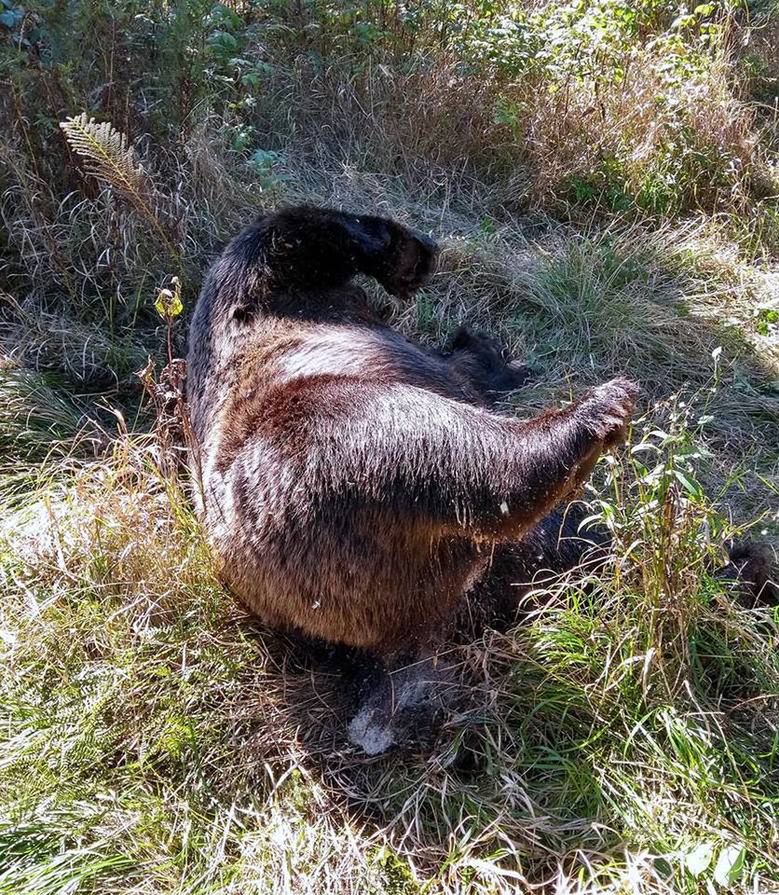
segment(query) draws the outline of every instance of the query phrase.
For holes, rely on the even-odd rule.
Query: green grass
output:
[[[189,2],[176,5],[96,4],[5,4],[0,25],[0,255],[0,895],[322,895],[505,895],[519,891],[706,895],[779,892],[779,617],[775,609],[750,607],[714,577],[726,538],[745,532],[775,540],[779,534],[779,379],[775,77],[776,21],[774,6],[700,8],[680,24],[677,4],[601,2],[583,5],[425,4],[394,17],[386,4],[225,5]],[[297,199],[389,214],[437,235],[444,247],[440,271],[413,303],[398,303],[368,286],[402,332],[437,345],[461,322],[493,332],[540,374],[506,409],[527,416],[620,372],[639,380],[643,392],[629,447],[600,463],[586,497],[614,534],[615,559],[597,579],[580,572],[544,591],[511,630],[445,648],[453,692],[439,731],[427,747],[367,760],[348,744],[342,681],[299,647],[248,618],[219,584],[166,428],[154,427],[137,372],[168,357],[168,329],[154,309],[158,290],[179,276],[186,311],[171,327],[173,354],[184,352],[186,321],[210,257],[260,207]],[[84,110],[128,134],[144,171],[144,205],[105,176],[89,177],[65,144],[57,123]]]
[[[723,524],[695,484],[684,419],[667,439],[649,434],[599,488],[623,558],[601,580],[560,585],[521,626],[448,652],[460,684],[455,703],[432,748],[368,761],[345,742],[338,681],[241,614],[214,579],[210,558],[178,486],[160,479],[143,443],[117,443],[116,453],[26,510],[17,510],[0,546],[3,605],[3,744],[0,753],[2,892],[266,892],[270,891],[511,892],[517,881],[568,880],[573,889],[698,892],[714,874],[730,873],[745,891],[765,891],[779,871],[771,843],[776,836],[779,742],[773,721],[779,685],[778,622],[772,611],[743,609],[702,570],[716,549],[700,537],[704,526],[715,540]],[[713,858],[697,879],[686,866],[709,849]]]

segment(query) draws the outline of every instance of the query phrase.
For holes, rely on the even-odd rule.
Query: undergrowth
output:
[[[734,528],[717,513],[698,482],[706,420],[697,396],[637,422],[631,448],[604,466],[592,507],[615,533],[616,555],[608,572],[555,585],[516,628],[448,651],[442,658],[455,672],[457,697],[436,742],[422,751],[367,760],[346,742],[340,682],[291,645],[244,616],[216,581],[212,562],[180,482],[160,475],[150,440],[124,435],[102,461],[67,465],[5,517],[0,544],[0,571],[6,596],[2,609],[4,738],[0,775],[3,813],[1,891],[217,892],[509,892],[538,883],[559,891],[696,891],[712,882],[763,892],[779,872],[772,844],[777,834],[777,618],[771,609],[745,609],[712,573],[722,562],[721,545]]]
[[[75,893],[375,893],[379,895],[491,895],[518,891],[688,893],[779,891],[778,815],[779,671],[776,610],[751,606],[716,576],[727,540],[743,534],[771,540],[779,534],[779,325],[776,10],[772,4],[621,2],[310,3],[4,3],[0,4],[0,605],[0,895]],[[412,303],[395,302],[371,285],[371,298],[403,332],[438,346],[460,322],[492,332],[539,374],[504,410],[523,416],[570,399],[590,385],[624,372],[642,384],[641,408],[628,447],[601,462],[586,499],[614,535],[615,557],[597,577],[582,570],[538,595],[514,628],[447,651],[455,692],[439,735],[424,748],[367,760],[347,744],[342,681],[298,646],[246,617],[220,585],[192,509],[170,412],[181,367],[156,372],[184,353],[187,322],[204,270],[224,242],[261,209],[299,200],[388,214],[436,235],[443,244],[440,270]]]

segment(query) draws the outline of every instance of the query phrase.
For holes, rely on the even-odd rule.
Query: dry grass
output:
[[[690,204],[703,208],[733,207],[743,209],[749,202],[749,173],[760,168],[759,151],[754,125],[754,112],[732,94],[732,61],[723,57],[697,83],[692,78],[671,106],[661,100],[668,90],[657,49],[633,58],[623,80],[596,91],[577,89],[551,94],[541,91],[524,120],[532,175],[531,199],[541,205],[554,204],[561,191],[592,188],[594,198],[625,208],[629,197],[635,197],[647,210],[661,212]]]
[[[337,24],[301,36],[294,15],[281,32],[183,20],[157,21],[152,55],[141,18],[117,5],[112,21],[89,12],[58,37],[74,62],[70,70],[1,59],[14,90],[2,95],[0,279],[0,655],[0,895],[61,893],[499,895],[523,891],[567,893],[779,892],[777,751],[779,674],[776,611],[746,608],[711,578],[723,540],[743,528],[779,534],[778,270],[772,261],[771,118],[747,100],[742,52],[729,40],[680,86],[658,72],[663,50],[641,38],[620,81],[601,71],[550,93],[546,79],[472,69],[438,36],[413,53],[396,21],[384,43],[360,49]],[[539,378],[513,401],[513,413],[529,414],[621,371],[642,382],[642,404],[630,451],[600,466],[589,498],[615,534],[615,562],[596,581],[579,572],[544,593],[515,629],[451,647],[442,659],[451,669],[451,703],[434,742],[394,755],[365,760],[345,740],[343,682],[328,666],[245,616],[220,586],[174,463],[164,463],[137,375],[150,353],[164,361],[166,336],[152,305],[158,289],[178,274],[188,309],[218,246],[262,207],[297,199],[389,214],[437,235],[445,245],[440,272],[414,303],[388,305],[393,325],[436,345],[461,321],[493,332],[539,369]],[[170,229],[165,236],[99,179],[84,177],[56,131],[57,121],[88,107],[130,135]],[[242,41],[222,57],[207,49],[217,27]],[[251,148],[277,152],[256,164],[235,141],[251,127]],[[240,81],[260,61],[261,89]],[[174,348],[183,351],[185,322],[174,326]],[[751,77],[770,89],[768,67]]]

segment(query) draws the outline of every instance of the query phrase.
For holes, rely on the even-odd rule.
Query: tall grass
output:
[[[745,609],[709,574],[732,527],[715,512],[697,482],[696,408],[661,411],[665,427],[638,435],[622,462],[603,469],[596,506],[616,535],[616,554],[610,569],[594,578],[575,576],[537,597],[536,608],[513,629],[448,651],[456,691],[437,739],[419,751],[370,760],[357,755],[344,738],[346,710],[337,676],[241,614],[216,581],[207,549],[179,485],[157,473],[148,442],[122,438],[103,462],[86,464],[65,483],[31,495],[3,529],[0,568],[6,597],[2,608],[4,734],[0,760],[0,793],[4,807],[3,883],[8,891],[185,892],[512,892],[537,883],[556,891],[696,892],[725,879],[743,891],[767,891],[779,871],[770,843],[776,835],[776,619],[769,609]]]
[[[726,540],[744,531],[771,539],[779,533],[779,344],[777,340],[776,25],[769,6],[706,4],[685,13],[665,2],[618,3],[220,4],[5,4],[0,19],[0,358],[0,893],[338,893],[491,895],[521,891],[683,893],[779,891],[777,832],[777,616],[773,609],[749,606],[715,576]],[[448,648],[452,690],[441,729],[424,747],[366,760],[347,743],[342,679],[325,663],[246,616],[220,585],[175,461],[167,422],[154,427],[147,372],[185,350],[186,322],[204,271],[222,243],[262,208],[297,199],[386,213],[429,231],[444,243],[440,271],[413,303],[394,302],[370,285],[371,297],[403,332],[437,345],[461,322],[493,332],[540,374],[505,410],[522,415],[569,399],[590,384],[624,371],[642,384],[642,405],[629,448],[600,464],[587,498],[614,536],[614,558],[597,577],[582,569],[536,596],[513,628]],[[142,174],[143,208],[106,168],[68,144],[58,124],[83,113],[96,118],[107,141]],[[162,322],[154,300],[178,276],[185,314]]]

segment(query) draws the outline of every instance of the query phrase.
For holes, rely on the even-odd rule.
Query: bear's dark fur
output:
[[[620,378],[585,393],[572,405],[523,423],[490,410],[496,396],[522,385],[529,371],[506,361],[488,338],[461,330],[444,353],[425,349],[386,326],[371,310],[364,292],[350,281],[359,272],[376,278],[391,294],[409,296],[425,282],[435,267],[437,248],[430,239],[384,218],[297,206],[261,218],[232,240],[208,273],[191,323],[187,393],[198,448],[201,512],[228,585],[248,607],[272,626],[366,650],[382,658],[423,651],[455,616],[465,594],[495,598],[508,580],[529,579],[540,564],[570,568],[581,555],[581,546],[560,547],[561,514],[552,511],[575,492],[588,477],[600,453],[621,439],[637,391],[633,384]]]
[[[779,577],[777,573],[777,557],[775,548],[770,543],[746,540],[727,543],[728,563],[716,571],[715,577],[731,584],[733,594],[745,605],[751,607],[764,605],[773,606],[779,605]]]

